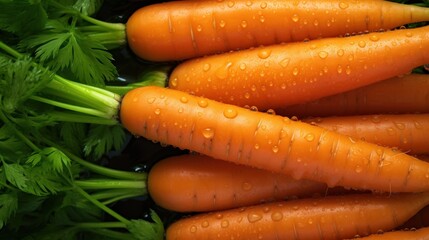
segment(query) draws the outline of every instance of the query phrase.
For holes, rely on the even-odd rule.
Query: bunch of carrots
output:
[[[175,1],[150,5],[135,12],[127,22],[128,44],[138,57],[151,61],[179,61],[170,76],[168,88],[146,87],[127,92],[121,103],[120,122],[133,134],[193,152],[193,154],[174,157],[158,162],[149,173],[149,193],[158,205],[173,211],[199,213],[179,220],[168,227],[166,239],[348,239],[353,238],[386,239],[429,239],[429,229],[392,232],[399,229],[429,203],[429,163],[425,161],[429,148],[426,141],[429,133],[429,76],[423,66],[429,63],[429,27],[425,23],[429,18],[429,8],[384,1],[341,1],[334,0],[312,1],[275,1],[257,0],[207,1]]]
[[[120,124],[133,135],[192,152],[162,160],[154,165],[148,175],[148,192],[155,203],[167,210],[189,214],[169,225],[166,232],[166,239],[353,239],[429,239],[429,226],[424,224],[415,225],[416,217],[424,215],[429,204],[429,148],[426,142],[429,131],[429,75],[425,66],[429,61],[429,7],[378,0],[333,0],[309,1],[287,0],[184,0],[152,4],[137,10],[125,25],[127,43],[136,56],[147,61],[177,63],[171,73],[166,87],[148,86],[133,89],[121,96],[96,87],[72,83],[56,75],[48,86],[53,89],[73,86],[95,94],[87,103],[70,98],[65,90],[55,96],[68,104],[54,102],[56,108],[66,108],[72,104],[82,104],[71,111],[83,109],[94,115],[90,123],[94,123],[98,117],[105,118],[103,124]],[[3,45],[10,55],[19,58],[19,54]],[[31,100],[50,103],[39,95]],[[49,98],[49,89],[40,95]],[[92,98],[99,100],[92,106]]]

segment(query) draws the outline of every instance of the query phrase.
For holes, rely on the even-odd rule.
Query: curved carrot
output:
[[[395,231],[378,234],[373,234],[369,236],[360,238],[356,238],[354,239],[369,240],[429,240],[429,227],[425,227],[427,228],[423,228],[415,230],[409,230]]]
[[[335,117],[313,118],[302,119],[302,121],[312,124],[349,136],[377,144],[398,149],[409,154],[429,154],[429,146],[427,141],[429,134],[429,114],[385,114],[383,115],[370,115],[348,116]]]
[[[370,194],[364,194],[333,196],[321,198],[308,198],[275,203],[263,204],[250,207],[199,215],[179,220],[168,227],[166,234],[167,240],[193,239],[296,239],[304,240],[308,239],[312,240],[323,239],[338,239],[351,238],[357,235],[364,236],[382,231],[389,231],[400,225],[429,203],[428,193],[418,194],[393,195],[389,197]]]
[[[408,23],[425,21],[429,20],[429,9],[420,7],[383,1],[362,0],[358,1],[327,0],[315,1],[301,1],[287,0],[277,1],[255,0],[233,0],[231,1],[174,1],[146,6],[136,11],[129,19],[126,25],[128,42],[132,50],[141,58],[154,61],[166,61],[192,58],[227,51],[285,42],[336,36],[368,31],[377,31],[381,29],[391,29]]]
[[[429,32],[429,26],[412,29],[404,29],[385,32],[372,33],[349,37],[320,39],[311,41],[270,46],[210,56],[187,61],[177,66],[171,74],[169,86],[174,89],[180,90],[219,101],[240,106],[255,106],[261,110],[273,109],[306,102],[336,94],[367,85],[399,75],[408,73],[414,68],[429,62]]]
[[[295,180],[290,177],[283,174],[277,174],[262,170],[248,167],[214,159],[201,155],[182,155],[165,159],[155,164],[148,174],[148,190],[152,199],[160,206],[167,209],[180,212],[198,212],[219,210],[252,205],[264,202],[270,202],[276,200],[284,200],[289,198],[308,197],[318,194],[324,195],[330,191],[325,184],[306,180]]]
[[[275,109],[275,113],[285,116],[297,116],[298,118],[311,117],[320,117],[346,115],[386,114],[421,113],[429,113],[429,74],[407,74],[407,75],[396,77],[346,92],[322,98],[311,102]]]
[[[288,118],[250,110],[191,95],[180,91],[152,86],[136,89],[127,93],[122,101],[120,116],[123,126],[133,134],[181,148],[191,150],[218,159],[286,174],[296,179],[308,179],[326,183],[330,186],[337,186],[393,192],[412,192],[429,190],[429,163],[420,160],[400,152],[363,141],[358,140],[306,123],[293,121]]]

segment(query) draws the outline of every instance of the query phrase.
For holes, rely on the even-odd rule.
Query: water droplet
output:
[[[300,70],[296,67],[295,66],[292,72],[293,75],[296,76],[298,75],[299,71]]]
[[[208,102],[204,99],[202,99],[198,101],[198,105],[203,108],[204,108],[208,106]]]
[[[322,51],[318,53],[319,57],[323,59],[325,59],[328,55],[329,54],[325,51]]]
[[[224,218],[222,217],[224,216],[220,213],[218,213],[214,216],[218,219]]]
[[[263,23],[265,22],[265,17],[264,16],[260,16],[259,19],[260,22]]]
[[[276,115],[276,113],[274,109],[269,109],[266,111],[268,114],[275,115]]]
[[[247,218],[250,223],[258,222],[257,221],[261,220],[263,216],[261,214],[255,213],[249,213],[247,217]]]
[[[246,1],[246,6],[250,6],[254,3],[252,1]]]
[[[410,32],[406,32],[405,36],[406,35],[408,37],[412,37],[414,35]]]
[[[251,106],[250,109],[252,111],[258,111],[258,110],[257,106]]]
[[[235,109],[228,108],[224,110],[223,115],[227,118],[232,119],[236,117],[238,113],[237,112]]]
[[[246,99],[249,99],[250,97],[250,93],[246,92],[244,95],[245,100]]]
[[[243,182],[242,184],[242,188],[244,191],[248,191],[252,189],[252,185],[251,184],[247,182]]]
[[[267,7],[267,3],[266,2],[262,2],[260,5],[261,10],[262,9],[265,9]]]
[[[243,20],[240,25],[241,25],[242,28],[246,28],[247,26],[247,21]]]
[[[239,67],[241,70],[245,70],[246,68],[246,63],[241,63],[239,66]]]
[[[138,97],[134,97],[132,100],[132,102],[136,102],[140,99]]]
[[[337,67],[337,71],[339,74],[342,73],[343,70],[341,65],[338,65]]]
[[[395,123],[395,125],[398,129],[402,130],[405,129],[405,124],[401,123]]]
[[[284,215],[280,212],[273,212],[271,215],[271,219],[274,221],[278,221],[282,220],[283,216]]]
[[[214,136],[214,130],[211,128],[206,128],[202,130],[203,137],[207,139],[212,139]]]
[[[355,169],[356,174],[357,173],[361,173],[363,170],[363,168],[359,165],[357,165]]]
[[[210,70],[211,66],[209,63],[205,63],[203,67],[203,71],[208,72],[206,71]]]
[[[344,55],[344,50],[343,49],[339,49],[337,52],[337,55],[341,57],[342,56]]]
[[[151,98],[147,98],[147,102],[150,104],[155,103],[153,102],[157,99],[154,97],[149,97]]]
[[[224,20],[220,20],[219,22],[219,26],[222,28],[225,27],[226,23]]]
[[[354,55],[352,54],[351,53],[348,57],[349,62],[350,61],[353,61],[354,59]]]
[[[375,42],[379,40],[379,37],[376,35],[372,35],[368,38],[372,41]]]
[[[348,6],[348,3],[344,2],[340,2],[339,5],[339,6],[341,9],[345,9],[348,8],[349,4]]]
[[[258,56],[262,59],[264,59],[268,58],[271,54],[271,50],[264,49],[258,52]]]
[[[313,141],[315,137],[314,136],[312,133],[310,133],[306,135],[305,138],[307,141]]]
[[[229,225],[229,221],[228,220],[225,220],[221,221],[221,227],[223,228],[227,228]]]
[[[203,221],[201,225],[204,229],[205,228],[209,226],[209,222],[207,221]]]
[[[227,6],[231,8],[232,7],[236,4],[235,3],[234,1],[228,1]]]
[[[273,154],[274,153],[278,153],[279,149],[280,148],[276,145],[272,147]]]
[[[284,68],[288,66],[290,61],[290,58],[286,58],[282,60],[281,60],[279,64],[283,67],[284,67]]]
[[[181,102],[183,103],[187,103],[188,102],[188,98],[186,96],[182,96],[180,99]]]
[[[197,29],[196,27],[197,32],[201,32],[202,30],[202,26],[201,25],[197,25]]]
[[[190,228],[190,232],[193,233],[195,233],[197,231],[197,227],[194,225],[193,224]]]
[[[415,120],[414,125],[416,129],[421,129],[423,127],[421,123],[416,121]]]
[[[292,17],[292,21],[294,22],[298,22],[299,20],[299,16],[296,14],[295,13]]]
[[[260,145],[259,144],[255,144],[254,147],[254,149],[258,150],[260,147]]]
[[[363,41],[359,41],[358,46],[362,48],[364,48],[366,46],[366,42],[362,40]]]
[[[158,115],[162,112],[161,111],[159,108],[156,108],[154,111],[155,114]]]

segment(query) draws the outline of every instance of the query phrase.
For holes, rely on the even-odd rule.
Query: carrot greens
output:
[[[26,233],[21,239],[65,239],[76,239],[78,235],[86,239],[144,239],[162,239],[164,233],[162,222],[155,212],[151,213],[151,221],[140,219],[128,219],[113,210],[110,205],[124,199],[147,195],[146,184],[147,174],[110,169],[83,159],[95,160],[112,150],[118,151],[124,146],[126,138],[125,132],[118,120],[118,112],[122,94],[131,88],[147,84],[165,85],[166,72],[146,72],[141,82],[125,86],[111,86],[116,92],[66,79],[42,63],[35,60],[34,56],[23,54],[3,42],[0,42],[0,212],[0,238],[10,235],[17,236],[22,232]],[[117,221],[105,221],[112,218]],[[35,231],[34,226],[40,226]]]

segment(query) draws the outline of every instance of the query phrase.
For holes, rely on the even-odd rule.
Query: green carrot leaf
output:
[[[78,0],[74,3],[73,7],[81,13],[89,16],[97,12],[100,8],[102,6],[103,0]]]
[[[104,154],[105,154],[111,150],[119,151],[123,145],[125,140],[125,131],[122,126],[118,125],[109,126],[101,125],[92,126],[88,135],[88,137],[85,141],[85,146],[83,150],[85,155],[93,157],[94,159],[98,159]]]
[[[131,223],[127,226],[128,230],[132,233],[135,238],[141,240],[160,240],[164,238],[164,227],[162,221],[156,213],[155,211],[151,210],[150,215],[152,219],[153,222],[151,222],[143,220],[131,220]]]
[[[39,0],[21,0],[17,1],[9,0],[0,0],[0,30],[13,33],[19,36],[23,36],[40,31],[44,26],[48,18],[48,17],[43,5],[43,1]]]
[[[8,221],[15,213],[18,209],[18,195],[16,191],[9,191],[11,192],[4,193],[0,195],[0,229],[1,229],[5,226]]]

